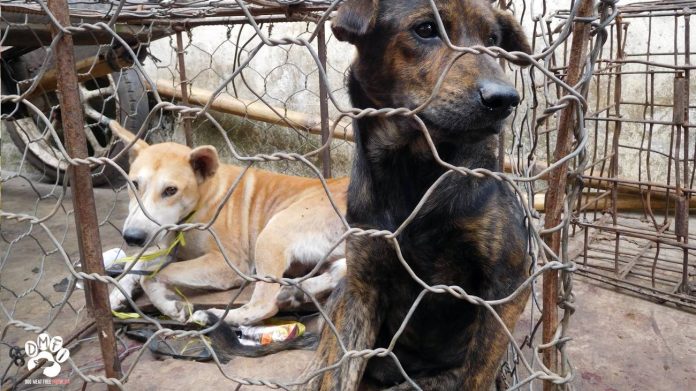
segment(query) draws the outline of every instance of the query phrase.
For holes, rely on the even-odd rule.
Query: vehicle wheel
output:
[[[96,111],[109,118],[116,120],[127,129],[136,130],[143,124],[149,111],[148,101],[145,88],[137,72],[132,69],[125,69],[106,76],[90,79],[80,84],[84,97]],[[22,104],[9,109],[3,106],[3,115],[16,107],[17,111],[3,123],[13,142],[23,153],[26,149],[27,160],[38,169],[43,172],[48,180],[62,182],[68,166],[43,120],[29,113]],[[8,61],[3,58],[3,93],[17,93],[19,81],[29,79],[37,74],[45,57],[45,49],[40,48],[17,59]],[[90,156],[101,157],[105,156],[112,157],[122,150],[125,145],[113,135],[107,127],[86,116],[85,121],[85,131]],[[64,140],[62,127],[57,119],[59,107],[57,95],[54,91],[47,91],[30,99],[47,117],[58,134],[61,144]],[[110,184],[119,186],[124,180],[118,170],[109,165],[93,167],[92,176],[94,186]],[[97,54],[98,46],[76,47],[76,60]],[[116,162],[124,170],[128,171],[128,158],[124,156]]]

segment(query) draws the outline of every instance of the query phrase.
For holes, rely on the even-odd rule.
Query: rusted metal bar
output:
[[[696,309],[696,301],[690,296],[668,293],[655,289],[626,281],[623,281],[615,279],[589,269],[579,269],[577,273],[589,278],[620,288],[624,290],[634,292],[661,301],[665,301],[685,307]]]
[[[156,3],[145,4],[141,3],[134,7],[127,6],[122,9],[116,20],[117,25],[129,23],[141,28],[149,25],[154,21],[168,25],[175,23],[184,23],[189,20],[201,21],[206,19],[201,17],[202,11],[205,11],[205,17],[229,17],[246,18],[246,11],[258,20],[266,16],[278,16],[283,17],[279,21],[295,20],[299,17],[310,17],[314,14],[324,12],[328,9],[329,4],[307,2],[303,4],[283,5],[276,6],[272,1],[256,5],[248,4],[245,8],[232,6],[207,8],[201,7],[177,7],[175,12],[170,12],[164,17],[152,18],[153,11],[162,11],[162,6]],[[41,7],[34,3],[15,3],[9,4],[3,3],[0,9],[6,15],[14,14],[17,18],[21,15],[45,17],[45,13]],[[88,9],[82,8],[72,10],[71,15],[74,22],[83,21],[87,22],[104,21],[104,9]],[[44,23],[46,19],[38,19],[38,23]],[[35,19],[30,19],[24,23],[37,21]]]
[[[663,63],[653,61],[635,60],[609,60],[613,63],[632,64],[639,64],[651,66],[676,70],[681,70],[692,69],[696,68],[696,66],[690,65],[683,65]]]
[[[499,169],[502,170],[505,164],[505,132],[500,132],[498,135],[498,161]],[[505,12],[508,8],[508,3],[504,0],[499,0],[497,5],[499,9]],[[506,61],[504,58],[500,58],[499,61],[501,68],[506,69]]]
[[[559,276],[557,271],[549,271],[544,275],[543,282],[542,339],[544,344],[553,340],[558,323],[558,313],[557,300],[559,289]],[[549,191],[547,195],[545,209],[545,227],[550,228],[558,226],[561,220],[567,182],[568,164],[564,163],[549,174]],[[573,33],[567,78],[566,82],[574,87],[580,80],[585,61],[589,39],[590,25],[585,22],[574,22]],[[569,105],[561,112],[555,150],[553,158],[557,161],[566,156],[570,152],[574,136],[573,131],[576,126],[583,126],[576,123],[576,103],[572,100]],[[557,372],[559,366],[558,357],[558,347],[553,346],[543,351],[543,364],[552,371]],[[561,233],[557,231],[548,235],[544,239],[552,251],[560,255],[561,243]],[[577,13],[578,18],[588,17],[592,15],[594,6],[594,0],[582,0]],[[557,389],[556,384],[546,380],[543,387],[544,391],[549,391]]]
[[[619,232],[624,236],[626,236],[638,238],[665,244],[675,247],[696,250],[696,245],[687,243],[680,242],[670,238],[673,234],[667,235],[661,235],[655,232],[647,232],[644,230],[640,230],[623,226],[601,226],[591,223],[587,223],[580,221],[576,221],[575,224],[585,227],[598,229],[600,230],[614,233]]]
[[[683,160],[683,189],[689,186],[689,132],[690,128],[689,124],[690,72],[688,66],[684,73],[684,81],[681,113],[683,116],[682,125],[684,141]],[[689,241],[689,207],[690,193],[680,192],[677,210],[680,221],[675,221],[675,230],[678,228],[677,236],[687,245]],[[683,249],[683,263],[681,287],[681,291],[685,293],[691,293],[688,271],[689,265],[689,255],[687,249]],[[684,34],[685,50],[684,59],[686,65],[690,65],[690,15],[687,13],[684,17],[684,25],[685,29]],[[693,157],[696,161],[696,156]]]
[[[58,93],[61,111],[61,119],[67,151],[72,158],[85,158],[89,156],[84,131],[84,120],[75,67],[73,43],[70,35],[62,35],[55,46],[56,67],[58,71]],[[79,251],[85,273],[105,275],[97,214],[93,192],[90,167],[86,165],[70,165],[68,170],[71,186]],[[102,282],[85,280],[86,300],[89,313],[95,321],[107,378],[121,378],[121,371],[108,296],[108,285]],[[48,0],[48,7],[62,27],[70,24],[67,0]],[[54,36],[62,33],[52,24],[51,28]],[[117,390],[117,386],[109,386],[109,390]]]
[[[188,89],[188,81],[186,73],[184,52],[182,30],[178,28],[176,33],[177,49],[177,53],[179,73],[182,102],[185,106],[189,104]],[[192,123],[192,118],[185,114],[182,114],[182,119],[184,128],[185,140],[187,146],[193,148]]]
[[[323,78],[319,77],[319,97],[320,107],[321,129],[321,139],[322,145],[326,144],[330,138],[328,103],[328,88]],[[321,66],[326,72],[327,66],[327,55],[325,31],[325,24],[318,26],[317,42],[318,48],[318,54]],[[321,154],[322,166],[322,173],[325,178],[331,177],[331,145],[327,145],[323,150]]]
[[[621,270],[618,274],[617,278],[621,280],[625,279],[631,271],[633,267],[637,264],[641,257],[643,257],[646,252],[652,248],[655,243],[650,241],[648,243],[639,248],[637,253],[633,256]],[[663,225],[658,229],[658,233],[661,234],[668,228],[668,225]]]
[[[601,182],[617,182],[623,184],[618,187],[625,193],[630,194],[647,194],[652,191],[642,188],[657,188],[674,191],[676,187],[672,185],[646,181],[634,180],[623,178],[615,178],[591,176],[583,176],[583,179],[587,180],[586,187],[605,189],[609,188],[609,186],[601,184]],[[689,189],[683,188],[682,192],[693,194],[696,193],[696,189]],[[666,196],[663,192],[657,193],[656,191],[652,190],[658,196],[662,195],[662,198]]]
[[[665,271],[676,272],[681,275],[681,260],[676,260],[668,258],[669,255],[665,256],[660,256],[658,253],[657,257],[653,256],[653,259],[656,259],[664,263],[664,265],[658,263],[655,267],[656,270]],[[590,249],[597,252],[611,254],[612,257],[596,256],[596,258],[608,260],[613,259],[613,253],[613,249],[604,248],[600,247],[591,247],[590,245]],[[627,256],[635,256],[639,251],[627,250],[623,252]],[[696,254],[696,251],[691,251],[692,254]],[[665,246],[661,246],[661,249],[665,249]],[[662,226],[658,228],[661,229],[666,226]],[[597,230],[593,230],[593,232],[598,232]],[[653,241],[649,243],[655,244]],[[656,250],[658,249],[657,246],[655,246]],[[647,255],[644,254],[644,259]],[[640,273],[635,275],[641,275]],[[655,278],[661,278],[660,276]],[[676,267],[669,267],[674,266]]]
[[[625,123],[647,124],[660,125],[674,125],[674,123],[670,121],[666,121],[645,119],[624,119],[611,116],[602,118],[592,117],[587,117],[586,120],[603,121],[609,121],[611,122],[619,120]],[[696,124],[690,124],[690,126],[696,125]]]
[[[612,143],[612,157],[609,168],[609,176],[615,178],[618,176],[619,156],[619,141],[623,122],[617,119],[614,124]],[[621,106],[620,102],[622,94],[622,76],[620,73],[621,69],[620,65],[617,69],[619,73],[615,76],[614,91],[614,110],[616,118],[621,118]],[[613,182],[611,189],[611,204],[613,224],[616,226],[618,217],[618,182]],[[617,27],[616,31],[617,35],[617,58],[620,60],[624,58],[623,41],[623,25],[620,17],[616,17],[616,23]],[[618,258],[619,250],[620,234],[618,231],[615,235],[615,248],[614,271],[617,275],[619,272],[619,262]]]
[[[191,17],[183,19],[155,18],[150,18],[132,19],[125,22],[131,25],[135,26],[139,25],[168,27],[189,29],[202,26],[211,26],[230,25],[249,24],[249,19],[244,15],[240,16],[221,16],[199,17]],[[320,13],[302,12],[297,12],[290,15],[258,15],[253,17],[256,23],[275,23],[298,22],[315,22],[319,20],[321,15]]]
[[[681,168],[679,156],[681,151],[682,138],[687,139],[687,129],[684,125],[685,118],[688,118],[688,109],[685,110],[686,101],[688,94],[688,87],[684,73],[678,73],[674,80],[673,101],[674,105],[673,110],[673,120],[676,124],[676,145],[674,149],[676,155],[674,160],[675,164],[675,182],[676,190],[675,194],[677,198],[674,220],[676,239],[680,241],[688,242],[688,209],[686,206],[687,199],[687,194],[682,191],[683,185],[688,184],[688,160],[686,159],[689,150],[685,148],[685,153],[684,166]],[[687,249],[683,249],[683,268],[681,281],[675,287],[673,291],[683,290],[685,293],[689,291],[688,260],[688,253]],[[683,170],[684,178],[679,174]]]

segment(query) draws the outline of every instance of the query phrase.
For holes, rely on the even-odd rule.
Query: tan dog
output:
[[[144,213],[134,193],[130,191],[129,214],[124,224],[123,235],[128,245],[141,247],[150,244],[159,244],[160,248],[168,248],[177,234],[163,230],[161,226],[188,222],[205,224],[215,219],[211,227],[216,239],[209,231],[193,229],[185,233],[186,246],[180,246],[174,251],[177,262],[168,265],[151,278],[130,274],[121,279],[121,284],[130,295],[139,282],[151,301],[163,314],[180,321],[208,322],[212,320],[205,311],[197,311],[189,318],[189,310],[172,288],[179,287],[225,290],[240,286],[244,280],[224,259],[244,274],[251,274],[255,265],[257,275],[278,278],[303,276],[329,253],[327,265],[318,274],[302,283],[303,289],[315,296],[328,295],[345,274],[344,243],[331,250],[345,230],[342,220],[333,208],[319,179],[301,178],[252,169],[243,174],[244,168],[220,163],[216,149],[210,145],[192,149],[176,143],[164,143],[151,146],[139,139],[131,150],[132,163],[129,174],[144,208],[154,221]],[[249,303],[228,313],[224,320],[230,324],[251,324],[275,315],[279,310],[297,304],[295,287],[281,292],[281,285],[274,283],[257,282]],[[326,181],[340,214],[345,214],[347,178]],[[126,297],[116,288],[110,296],[111,308],[118,309],[126,303]],[[152,271],[161,261],[140,262],[133,267],[134,271]],[[120,129],[119,136],[129,143],[136,137],[129,132]],[[221,206],[229,189],[240,180],[228,200]],[[210,314],[220,317],[225,313],[220,309],[211,309]]]

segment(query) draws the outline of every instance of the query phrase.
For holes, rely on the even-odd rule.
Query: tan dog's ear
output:
[[[332,30],[335,37],[340,41],[345,41],[353,43],[370,31],[375,25],[378,9],[378,0],[346,0],[339,8],[336,15],[332,21]]]
[[[531,54],[532,51],[522,27],[511,13],[496,9],[496,18],[502,34],[499,46],[503,49],[509,52],[517,51]],[[529,61],[523,60],[518,61],[511,61],[518,65],[526,66],[530,64]]]
[[[113,134],[120,138],[126,145],[131,143],[134,140],[136,140],[135,144],[131,147],[130,154],[131,160],[135,158],[140,152],[149,146],[145,141],[141,139],[136,137],[136,135],[132,133],[123,127],[115,121],[112,120],[109,124],[109,126]]]
[[[216,148],[212,146],[207,145],[205,146],[201,146],[193,149],[190,155],[189,161],[197,178],[199,183],[201,183],[215,174],[219,166],[219,157]]]

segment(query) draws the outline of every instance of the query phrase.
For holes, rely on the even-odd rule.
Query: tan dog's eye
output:
[[[132,182],[133,186],[136,191],[139,190],[139,185],[137,181],[133,180]]]
[[[165,188],[162,194],[163,197],[170,197],[176,194],[178,190],[177,188],[173,186],[170,186]]]
[[[436,25],[432,22],[426,22],[418,25],[414,27],[414,31],[418,36],[422,38],[427,39],[433,38],[438,36],[438,31]]]

